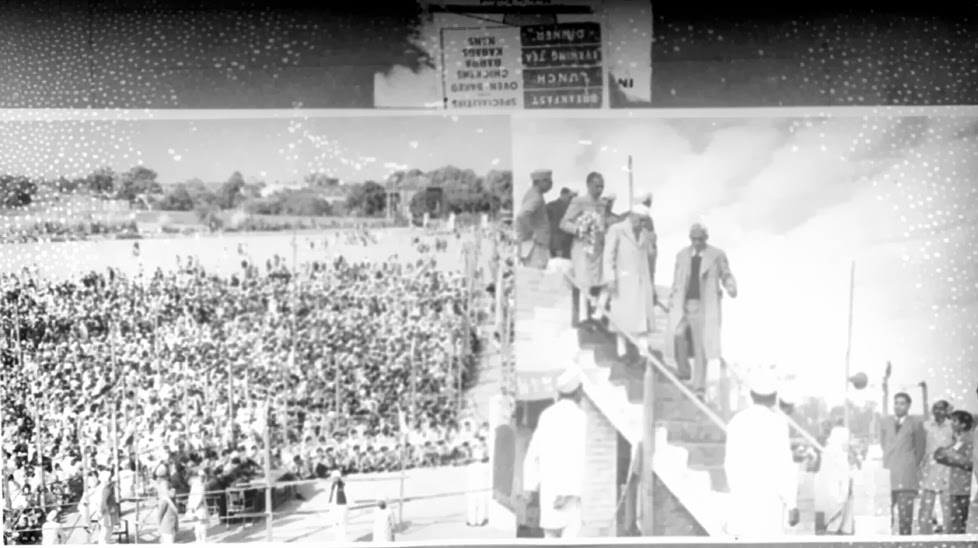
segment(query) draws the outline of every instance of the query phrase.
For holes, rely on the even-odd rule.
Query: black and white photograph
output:
[[[510,120],[499,116],[456,117],[355,111],[321,115],[223,111],[66,111],[30,113],[0,123],[0,255],[5,544],[317,542],[330,544],[512,537],[515,522],[492,522],[490,455],[495,427],[489,423],[510,366],[499,336],[511,292],[512,239],[509,224],[512,207]]]
[[[978,398],[972,327],[978,314],[976,283],[978,112],[968,108],[927,109],[774,109],[671,112],[667,115],[550,116],[525,113],[513,118],[514,221],[517,252],[514,356],[517,381],[504,451],[496,449],[494,496],[510,509],[522,537],[718,536],[730,539],[789,539],[815,535],[885,536],[975,534],[978,526],[972,433]]]

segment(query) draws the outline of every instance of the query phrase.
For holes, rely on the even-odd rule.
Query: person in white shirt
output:
[[[334,529],[334,537],[337,542],[346,543],[348,511],[347,498],[345,492],[345,483],[339,470],[334,470],[331,474],[332,483],[328,501],[330,506],[329,513],[331,524]]]
[[[950,423],[947,419],[950,407],[947,401],[941,400],[934,403],[932,410],[932,419],[924,424],[926,436],[924,461],[922,465],[921,476],[921,496],[918,519],[919,523],[919,531],[921,535],[928,535],[934,533],[932,524],[935,508],[935,502],[939,497],[942,513],[941,523],[947,531],[950,516],[948,511],[950,504],[948,486],[949,468],[936,462],[934,455],[939,448],[946,447],[952,443],[953,434]]]
[[[52,545],[63,544],[65,539],[63,537],[61,525],[58,520],[59,516],[58,510],[51,510],[47,515],[44,523],[42,526],[42,545]]]
[[[393,513],[385,501],[379,501],[373,517],[373,532],[372,541],[375,543],[386,543],[394,541],[394,530],[395,526]]]
[[[200,467],[190,482],[190,490],[186,506],[187,519],[194,524],[195,543],[206,544],[207,540],[207,530],[209,518],[209,514],[206,502],[205,493],[206,474],[204,469]]]
[[[750,386],[752,405],[736,414],[727,426],[725,464],[731,505],[727,530],[737,538],[765,538],[778,537],[784,534],[785,514],[787,510],[789,525],[793,527],[800,521],[797,505],[798,471],[791,452],[788,422],[777,409],[777,381],[773,369],[763,368],[752,375]]]
[[[572,367],[558,379],[557,387],[558,397],[556,403],[542,412],[529,446],[524,462],[524,489],[529,492],[538,492],[540,504],[540,527],[544,530],[545,538],[575,538],[579,536],[582,525],[583,480],[586,473],[586,417],[580,403],[583,397],[581,373]]]
[[[467,466],[467,475],[468,507],[466,524],[471,527],[480,527],[488,524],[488,498],[487,491],[491,485],[491,474],[485,449],[477,445],[473,450],[473,455]]]

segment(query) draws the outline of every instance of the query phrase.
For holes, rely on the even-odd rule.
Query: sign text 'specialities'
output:
[[[445,109],[519,109],[523,107],[520,49],[520,29],[515,27],[491,27],[487,28],[442,28],[444,95]]]

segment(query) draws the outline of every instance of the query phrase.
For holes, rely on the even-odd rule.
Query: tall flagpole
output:
[[[848,313],[847,344],[845,358],[845,382],[844,423],[848,437],[847,450],[847,469],[848,485],[846,505],[845,509],[851,509],[853,502],[853,473],[850,461],[851,448],[850,411],[850,378],[853,323],[855,268],[855,261],[852,261],[850,271]],[[840,533],[847,525],[848,515],[844,512],[842,517],[843,521],[840,525]]]
[[[270,398],[266,396],[266,401],[264,413],[264,430],[265,434],[264,453],[264,470],[266,487],[265,490],[266,536],[266,541],[270,543],[273,541],[273,517],[272,484],[271,459],[272,455],[271,450],[271,441],[270,412],[271,402]]]
[[[628,197],[629,201],[628,206],[630,209],[634,204],[634,192],[633,169],[633,160],[631,155],[629,155],[627,164],[628,172]]]

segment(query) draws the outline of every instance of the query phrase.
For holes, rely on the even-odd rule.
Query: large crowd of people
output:
[[[178,270],[127,275],[113,268],[72,280],[45,280],[28,270],[1,276],[0,318],[4,318],[3,382],[5,514],[12,543],[35,543],[50,516],[40,508],[74,504],[100,483],[99,473],[120,484],[122,497],[143,495],[149,476],[165,477],[178,495],[188,493],[192,479],[204,473],[211,491],[260,474],[267,442],[273,467],[301,478],[325,477],[337,470],[344,474],[393,470],[408,467],[462,464],[484,457],[487,424],[461,416],[457,389],[472,381],[480,341],[466,320],[469,286],[462,271],[437,267],[437,254],[446,250],[445,241],[424,236],[412,242],[422,252],[420,259],[365,262],[345,257],[298,265],[278,256],[262,265],[243,260],[240,271],[226,277],[208,272],[195,260],[184,261]],[[367,246],[374,240],[359,233],[349,237]]]

